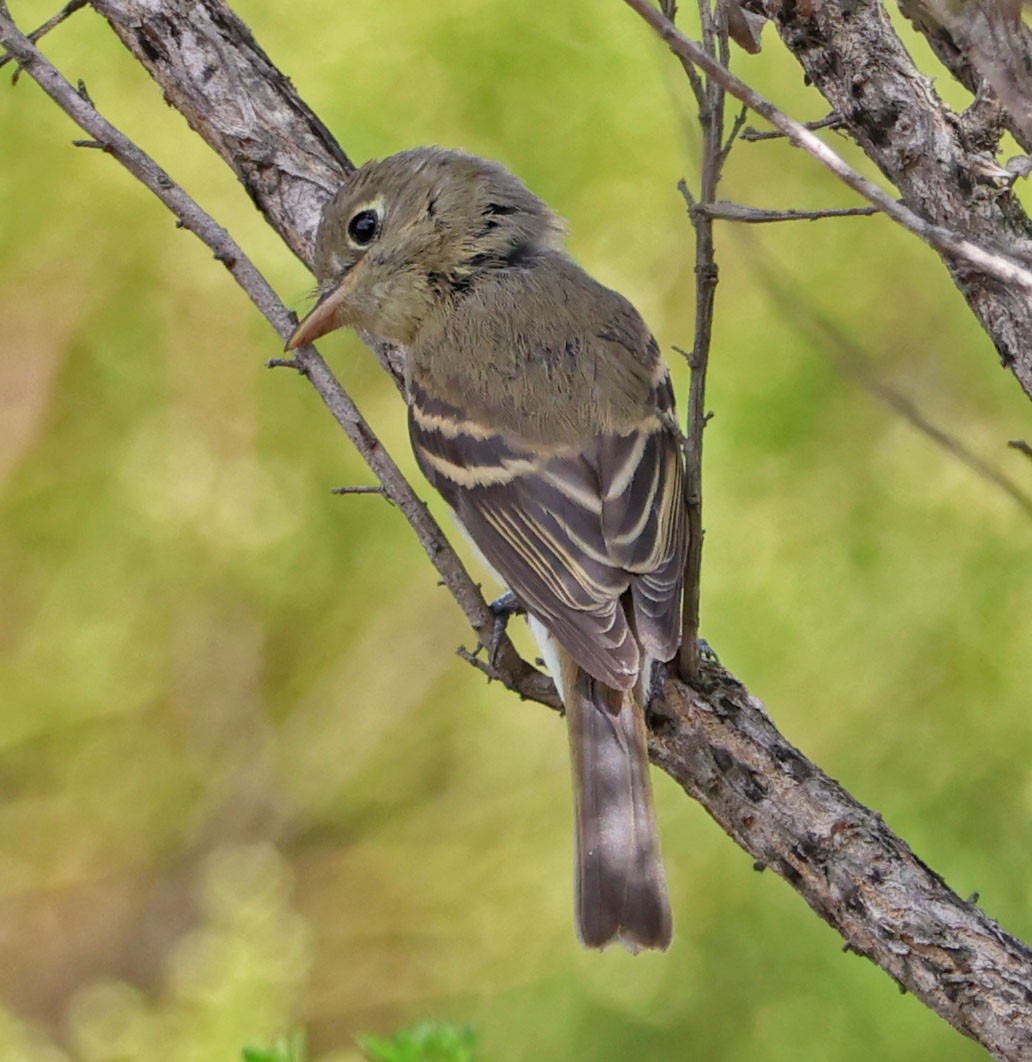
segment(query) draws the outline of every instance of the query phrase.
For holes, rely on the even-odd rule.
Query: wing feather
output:
[[[671,659],[680,639],[680,596],[685,546],[682,461],[679,440],[666,417],[673,405],[668,376],[663,375],[639,421],[620,432],[596,436],[585,446],[531,444],[510,433],[496,432],[415,383],[410,386],[410,433],[417,460],[430,481],[444,496],[482,554],[531,614],[539,618],[585,670],[614,689],[628,689],[639,679],[643,652],[656,659]]]

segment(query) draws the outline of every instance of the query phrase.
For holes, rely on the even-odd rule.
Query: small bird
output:
[[[644,713],[656,665],[674,658],[681,638],[680,604],[686,547],[683,461],[669,373],[653,336],[628,300],[589,277],[562,249],[564,226],[550,208],[502,165],[453,150],[427,146],[368,163],[354,172],[324,209],[317,237],[315,265],[321,298],[286,343],[291,350],[345,325],[394,341],[405,347],[409,431],[417,462],[485,558],[525,611],[565,706],[573,764],[577,851],[577,925],[582,943],[594,948],[617,941],[631,951],[668,948],[673,928],[650,783]]]

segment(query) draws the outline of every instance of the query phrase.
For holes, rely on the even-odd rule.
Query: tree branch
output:
[[[750,142],[779,139],[785,138],[785,133],[777,129],[771,130],[758,130],[752,127],[746,127],[741,134],[741,139]],[[831,129],[838,129],[842,127],[843,123],[841,116],[833,112],[822,119],[803,123],[808,130]]]
[[[37,42],[45,35],[62,23],[77,11],[85,7],[89,0],[69,0],[65,7],[32,32],[27,35],[27,39],[33,43]],[[14,59],[13,55],[0,56],[0,68]]]
[[[758,208],[725,201],[717,201],[712,203],[693,203],[690,208],[692,213],[702,215],[712,219],[754,224],[773,223],[789,221],[810,221],[823,219],[873,215],[881,212],[874,206],[809,210],[798,210],[790,209],[782,210]]]
[[[868,957],[960,1031],[978,1041],[997,1058],[1012,1060],[1032,1058],[1032,951],[955,893],[890,830],[880,815],[862,806],[780,735],[758,701],[724,670],[704,662],[702,690],[671,684],[653,722],[653,761],[676,779],[759,864],[778,873],[846,940],[848,949]]]
[[[781,111],[688,38],[646,0],[624,0],[660,35],[680,61],[692,63],[756,112],[890,218],[937,250],[1007,366],[1032,398],[1032,271],[1024,264],[1032,259],[1028,218],[1008,187],[1000,187],[1002,168],[995,180],[987,175],[984,157],[966,150],[956,122],[932,94],[928,80],[916,70],[877,0],[848,0],[812,5],[786,0],[767,0],[767,13],[808,74],[864,150],[904,195],[901,203],[859,173],[801,123]]]
[[[704,210],[714,204],[723,166],[734,140],[734,135],[724,142],[725,95],[721,86],[707,75],[699,88],[691,81],[699,106],[698,116],[702,131],[702,161],[698,200],[691,195],[684,179],[678,185],[689,206],[689,216],[695,235],[695,328],[690,359],[690,377],[684,450],[686,463],[685,494],[688,539],[682,608],[683,634],[678,660],[680,675],[689,684],[696,684],[700,675],[699,643],[702,555],[704,532],[702,517],[703,434],[708,420],[705,404],[706,382],[714,313],[715,297],[719,274],[716,262],[712,217]],[[708,0],[698,0],[698,8],[703,29],[704,47],[709,55],[726,54],[726,36],[718,33],[715,14]],[[744,116],[735,125],[736,132],[740,129]]]
[[[768,10],[783,39],[829,104],[845,117],[846,124],[863,149],[901,193],[903,202],[936,226],[949,225],[986,248],[1002,250],[1016,261],[1028,262],[1032,256],[1029,219],[1008,184],[985,173],[985,144],[968,144],[963,121],[956,118],[935,95],[927,78],[917,69],[879,2],[855,5],[837,0],[805,12],[779,0],[771,0]],[[1013,372],[1026,392],[1032,397],[1032,301],[1001,275],[974,270],[950,249],[937,246],[954,280],[995,345],[1005,366]],[[826,63],[831,50],[843,58],[832,71]]]
[[[899,8],[927,40],[935,54],[956,80],[977,97],[987,85],[1004,112],[997,123],[995,144],[999,139],[1000,127],[1007,127],[1025,152],[1032,152],[1032,31],[1021,19],[1021,0],[1015,3],[1004,0],[974,0],[962,4],[939,0],[899,0]]]
[[[894,835],[877,814],[862,807],[780,736],[758,702],[720,666],[703,661],[695,690],[671,679],[653,706],[651,755],[755,859],[784,877],[845,939],[850,948],[866,955],[950,1022],[1003,1058],[1027,1057],[1032,1050],[1032,954],[974,906],[962,901]],[[258,206],[296,254],[309,261],[314,230],[323,202],[348,172],[347,158],[231,12],[213,0],[95,0],[95,5],[159,83],[167,98],[243,179]],[[297,362],[376,473],[387,495],[399,505],[484,644],[493,628],[493,615],[421,503],[397,471],[344,392],[314,351],[303,351]],[[0,37],[31,76],[50,76],[40,53],[4,17],[0,19]],[[117,146],[110,127],[96,127],[82,97],[66,81],[55,97],[95,140]],[[528,697],[555,704],[549,681],[524,664],[531,674],[499,670],[499,678]],[[236,279],[247,278],[246,259],[230,244]],[[281,336],[286,328],[286,313],[278,303],[268,309]],[[140,177],[156,191],[168,177],[141,169]]]

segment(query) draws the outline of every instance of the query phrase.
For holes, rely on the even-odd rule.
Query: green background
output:
[[[372,480],[303,379],[263,365],[280,344],[219,264],[108,156],[69,146],[77,131],[26,77],[13,88],[5,69],[0,96],[0,1058],[233,1060],[242,1048],[305,1024],[315,1059],[356,1060],[355,1038],[434,1018],[475,1026],[481,1059],[976,1059],[983,1053],[855,955],[773,873],[762,874],[668,778],[655,776],[677,931],[667,955],[583,952],[572,931],[570,796],[564,732],[556,715],[489,686],[454,654],[471,636],[398,512],[376,497],[333,497],[331,487]],[[791,739],[906,838],[918,854],[1017,935],[1032,938],[1032,670],[1028,514],[877,401],[802,327],[810,307],[831,318],[871,357],[877,376],[1029,489],[1030,464],[1005,443],[1029,435],[1029,408],[932,253],[881,218],[718,230],[720,275],[706,436],[704,634]],[[692,236],[675,183],[697,173],[698,137],[684,74],[619,0],[515,4],[499,0],[289,5],[243,0],[236,9],[356,161],[435,141],[503,160],[570,221],[572,253],[594,274],[635,301],[669,355],[683,397],[693,312]],[[234,233],[290,305],[305,309],[313,281],[266,227],[223,165],[190,131],[89,9],[45,40],[46,52]],[[810,160],[779,141],[737,146],[721,195],[758,206],[812,208],[856,201]],[[354,336],[334,335],[322,348],[418,489],[398,395]],[[738,71],[798,118],[823,117],[822,103],[768,27],[761,56],[734,55]],[[13,5],[23,28],[42,22],[54,8],[36,0]],[[795,294],[773,294],[758,263]],[[824,136],[870,172],[843,137]]]

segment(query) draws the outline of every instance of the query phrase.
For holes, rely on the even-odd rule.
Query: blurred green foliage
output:
[[[367,1036],[360,1038],[360,1045],[370,1062],[474,1062],[476,1037],[472,1029],[441,1022],[423,1022],[410,1029],[403,1030],[389,1038]]]
[[[678,933],[667,955],[585,954],[573,938],[569,796],[564,732],[555,716],[488,686],[453,654],[470,636],[398,513],[374,497],[333,497],[332,486],[371,480],[302,379],[262,367],[280,344],[210,255],[106,155],[69,146],[77,132],[28,79],[0,85],[0,932],[0,1057],[17,1061],[224,1059],[304,1025],[313,1059],[358,1060],[357,1040],[434,1019],[475,1026],[483,1059],[963,1060],[982,1053],[854,955],[773,874],[761,874],[667,778],[656,779]],[[786,734],[899,830],[921,856],[1019,936],[1032,937],[1032,671],[1028,520],[1011,501],[880,405],[799,328],[797,306],[769,292],[754,265],[759,261],[866,348],[879,375],[945,428],[1027,485],[1028,464],[1004,443],[1028,435],[1029,407],[932,254],[878,218],[719,231],[720,275],[707,437],[704,632],[723,660],[761,696]],[[494,0],[289,5],[241,0],[238,12],[357,161],[421,143],[454,144],[504,161],[570,220],[572,252],[599,278],[634,299],[671,355],[682,394],[686,375],[671,346],[691,344],[693,255],[676,179],[695,174],[697,139],[684,75],[618,0],[515,4]],[[236,235],[290,304],[304,309],[312,281],[255,214],[246,196],[88,8],[45,40],[48,54]],[[721,194],[762,206],[817,207],[853,202],[821,169],[779,141],[736,147]],[[355,338],[335,335],[324,348],[388,445],[414,477],[398,396]],[[734,56],[738,71],[801,119],[825,112],[773,35],[759,57]],[[55,5],[28,0],[11,5],[23,27],[43,22]],[[843,137],[829,137],[869,172]]]
[[[266,1048],[251,1046],[245,1048],[242,1053],[243,1062],[305,1062],[307,1055],[304,1035],[301,1031],[296,1031],[286,1038],[278,1040],[272,1047]]]

